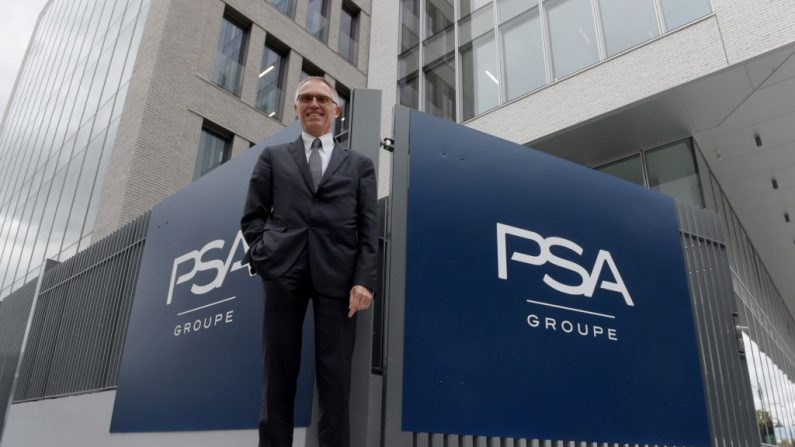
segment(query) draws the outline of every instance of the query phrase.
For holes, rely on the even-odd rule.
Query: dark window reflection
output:
[[[419,43],[419,0],[400,0],[400,21],[401,25],[400,30],[400,49],[401,53],[415,46]]]
[[[630,157],[619,160],[597,168],[601,172],[623,179],[641,186],[645,186],[642,163],[640,155],[637,154]]]
[[[338,52],[350,62],[356,65],[358,54],[358,41],[359,11],[351,7],[343,5],[340,20],[340,31],[338,45]]]
[[[454,10],[452,0],[426,0],[425,21],[426,19],[426,35],[429,37],[450,27],[453,25],[454,15]]]
[[[194,173],[194,180],[200,177],[226,161],[230,158],[231,146],[231,138],[223,136],[212,130],[205,128],[201,132],[198,156]]]
[[[454,121],[456,120],[455,109],[455,79],[454,60],[450,57],[425,71],[425,111],[440,117]]]
[[[284,54],[270,45],[266,44],[263,54],[262,64],[260,70],[256,102],[256,106],[270,117],[277,119],[282,118],[282,110],[284,83],[284,74],[286,62]]]
[[[663,13],[666,30],[672,30],[711,13],[710,0],[659,0]]]
[[[327,40],[329,23],[328,16],[328,2],[325,0],[309,0],[307,12],[306,27],[307,31],[319,40],[324,42]]]
[[[680,200],[700,206],[703,206],[700,184],[696,162],[692,146],[688,140],[669,146],[647,152],[646,157],[649,184],[650,188],[672,196]]]
[[[244,57],[244,49],[246,33],[242,26],[237,24],[229,18],[223,17],[215,58],[215,62],[212,77],[212,81],[232,94],[239,95],[242,84],[242,77]]]
[[[418,75],[415,73],[414,75],[400,80],[398,85],[399,95],[399,103],[407,107],[418,109],[419,107],[419,99],[418,101],[419,94],[418,90],[419,86]]]
[[[270,0],[270,3],[276,8],[291,17],[293,17],[295,12],[295,5],[293,0]]]

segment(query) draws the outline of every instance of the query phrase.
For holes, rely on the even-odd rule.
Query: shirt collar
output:
[[[331,131],[319,137],[321,141],[323,151],[330,151],[334,146],[334,141]],[[301,134],[304,145],[305,151],[308,154],[311,149],[311,145],[315,138],[303,130]]]

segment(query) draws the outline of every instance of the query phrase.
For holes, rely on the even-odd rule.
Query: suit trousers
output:
[[[316,382],[319,395],[320,417],[318,425],[318,438],[320,447],[349,447],[349,400],[351,380],[351,363],[355,338],[356,318],[347,318],[349,297],[331,297],[317,293],[312,283],[306,248],[288,272],[278,279],[264,281],[265,289],[265,308],[263,338],[264,386],[259,425],[259,447],[292,447],[296,386],[300,365],[303,322],[309,300],[313,302],[315,334],[315,356]]]

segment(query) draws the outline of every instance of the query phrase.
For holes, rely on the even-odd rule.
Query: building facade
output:
[[[391,134],[391,107],[399,103],[612,174],[721,215],[733,286],[729,301],[739,342],[738,353],[747,367],[761,444],[791,445],[795,437],[795,277],[789,272],[795,263],[795,230],[789,214],[795,212],[795,125],[795,5],[783,0],[257,0],[51,0],[42,11],[0,130],[0,301],[39,277],[46,259],[63,262],[147,212],[156,203],[296,120],[290,95],[304,76],[319,75],[330,79],[345,107],[353,89],[365,87],[383,91],[382,133]],[[389,157],[381,157],[379,196],[388,195]],[[347,107],[337,123],[337,133],[346,131]],[[1,370],[14,367],[5,356]]]
[[[0,273],[0,296],[5,296],[39,275],[44,259],[64,260],[90,245],[102,191],[149,6],[149,1],[115,2],[82,1],[78,2],[50,2],[42,12],[4,117],[0,139],[1,148],[2,206]]]
[[[291,1],[223,3],[120,1],[49,2],[41,13],[0,132],[3,184],[0,271],[0,296],[5,296],[37,276],[44,259],[65,260],[226,160],[296,119],[289,96],[303,77],[313,75],[327,76],[334,84],[344,107],[352,89],[366,85],[367,41],[359,37],[369,34],[369,3],[321,0],[308,3]],[[336,123],[340,133],[345,129],[345,114]]]

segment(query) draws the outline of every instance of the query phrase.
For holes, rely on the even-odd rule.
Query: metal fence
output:
[[[727,242],[721,217],[715,213],[688,204],[678,203],[678,212],[680,231],[686,263],[701,358],[707,405],[714,446],[742,446],[747,447],[760,445],[756,430],[753,399],[749,385],[748,371],[742,355],[742,344],[738,342],[735,315],[737,311],[727,250]]]
[[[106,389],[116,385],[119,365],[149,217],[147,213],[54,268],[45,272],[34,314],[14,396],[14,402]]]
[[[33,297],[35,292],[36,280],[25,285],[8,296],[0,303],[0,435],[2,431],[6,413],[18,361],[21,347]]]

